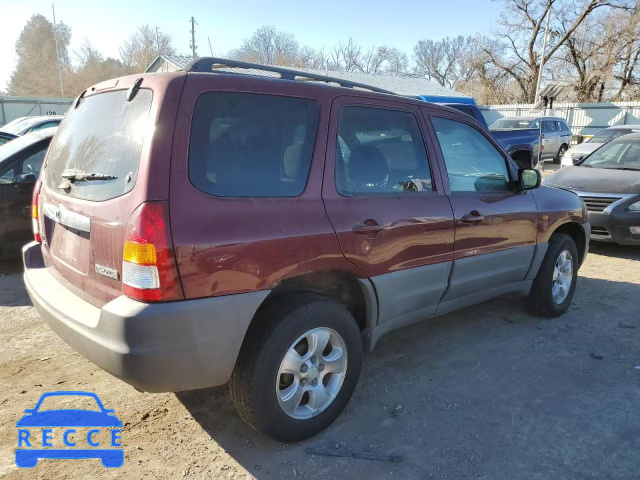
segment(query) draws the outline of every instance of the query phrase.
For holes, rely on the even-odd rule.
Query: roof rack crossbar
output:
[[[334,83],[347,88],[359,88],[381,93],[396,95],[394,92],[362,83],[354,82],[343,79],[302,71],[279,67],[251,63],[214,57],[201,57],[195,59],[185,66],[184,71],[189,72],[224,73],[234,73],[221,70],[227,68],[236,68],[252,70],[258,70],[275,73],[279,74],[281,79],[305,81],[313,81],[330,83]]]

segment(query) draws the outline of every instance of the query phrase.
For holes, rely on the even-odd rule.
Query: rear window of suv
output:
[[[290,197],[300,195],[306,186],[314,145],[318,121],[319,107],[315,100],[269,95],[223,92],[209,92],[201,95],[197,100],[193,117],[189,148],[189,177],[192,184],[200,190],[211,195],[229,197]]]
[[[127,90],[113,91],[91,96],[81,101],[77,108],[71,107],[50,145],[45,168],[45,184],[52,190],[76,198],[94,201],[104,201],[124,194],[132,189],[136,181],[143,142],[146,132],[151,131],[148,124],[148,119],[153,93],[147,89],[141,89],[130,102],[126,101]],[[84,180],[80,178],[86,174],[92,174],[116,178]],[[74,174],[78,177],[68,182],[64,179]]]

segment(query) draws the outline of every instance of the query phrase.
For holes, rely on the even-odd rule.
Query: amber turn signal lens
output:
[[[130,241],[125,241],[123,253],[123,260],[132,263],[145,265],[146,264],[155,264],[157,259],[156,256],[156,249],[153,244],[132,242]]]

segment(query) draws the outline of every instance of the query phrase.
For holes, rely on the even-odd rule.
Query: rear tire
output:
[[[362,363],[362,343],[360,331],[354,318],[344,306],[328,298],[314,294],[294,294],[272,303],[259,312],[245,340],[229,384],[232,402],[240,417],[252,427],[272,439],[283,442],[296,442],[312,436],[323,430],[335,420],[346,406],[356,386]],[[315,351],[311,339],[322,338],[328,338],[325,349]],[[338,357],[343,358],[344,364],[338,367],[329,362]],[[295,357],[291,363],[282,371],[290,356]],[[314,342],[321,346],[322,340]]]
[[[547,317],[556,317],[562,315],[568,308],[571,303],[577,283],[577,274],[579,263],[578,253],[574,240],[568,235],[560,233],[554,233],[550,239],[548,248],[539,270],[534,280],[528,299],[528,304],[531,311],[536,314]]]
[[[567,147],[566,145],[562,145],[559,150],[556,157],[554,157],[553,162],[555,164],[560,164],[562,160],[562,158],[566,152],[567,151]]]

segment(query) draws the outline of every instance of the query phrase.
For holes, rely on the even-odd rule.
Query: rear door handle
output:
[[[460,220],[464,223],[472,224],[477,223],[482,221],[485,217],[475,210],[474,210],[469,213],[470,214],[463,215]]]
[[[375,233],[377,233],[383,229],[384,229],[384,225],[379,225],[374,219],[368,219],[363,222],[363,224],[359,224],[355,225],[352,229],[353,233],[358,234],[365,235]]]

